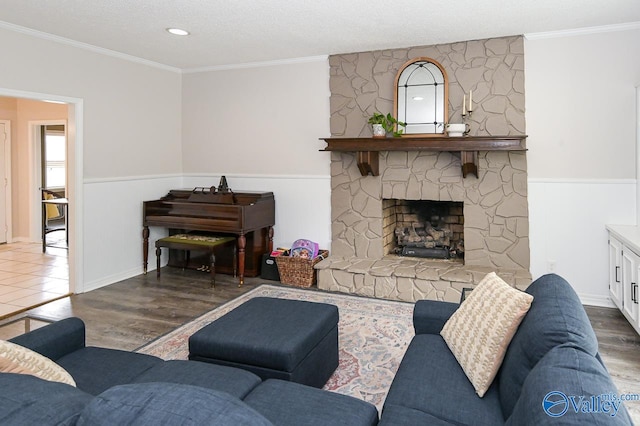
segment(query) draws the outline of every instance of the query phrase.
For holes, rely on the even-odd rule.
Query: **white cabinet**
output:
[[[618,234],[614,234],[609,228],[609,291],[611,299],[621,311],[637,332],[640,333],[640,292],[638,286],[640,282],[640,245],[633,244],[633,241],[622,238]]]

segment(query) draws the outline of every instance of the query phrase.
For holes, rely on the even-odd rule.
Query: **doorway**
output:
[[[39,173],[39,194],[44,205],[43,207],[36,205],[37,212],[35,212],[34,217],[40,216],[41,229],[40,234],[44,253],[48,247],[54,247],[68,249],[68,224],[66,184],[66,158],[67,146],[66,123],[59,124],[48,124],[36,126],[32,133],[36,138],[35,144],[40,146],[34,148],[36,166],[34,170]]]
[[[22,228],[18,227],[16,240],[9,239],[6,244],[0,245],[0,318],[12,316],[36,306],[67,296],[70,292],[69,279],[69,263],[67,245],[57,251],[42,252],[42,245],[34,240],[34,236],[25,232],[30,229],[27,225]],[[19,130],[15,139],[17,156],[13,160],[15,168],[13,170],[19,182],[17,194],[30,194],[34,183],[39,187],[41,182],[34,182],[31,178],[34,174],[30,157],[35,153],[41,161],[41,168],[46,179],[44,184],[64,193],[66,189],[66,120],[60,120],[61,124],[41,127],[42,142],[38,151],[32,149],[27,137],[29,125],[25,120],[20,120],[20,116],[43,111],[37,109],[42,103],[31,102],[27,104],[14,98],[13,103],[5,100],[7,115],[15,114],[14,127]],[[25,196],[14,201],[16,219],[21,220],[26,225],[30,210],[29,197]],[[10,138],[3,133],[4,123],[0,123],[1,143],[9,144]],[[62,242],[66,240],[66,229],[63,228]],[[7,162],[6,169],[11,170],[11,162]],[[41,199],[36,206],[42,209]],[[11,159],[11,155],[4,155],[4,159]],[[11,218],[11,210],[6,217]],[[6,164],[0,159],[0,165]]]
[[[66,193],[69,200],[68,213],[69,221],[71,225],[68,230],[69,234],[68,266],[69,270],[69,291],[73,293],[84,293],[83,276],[83,237],[82,233],[83,225],[83,119],[83,100],[79,98],[18,90],[0,88],[0,96],[15,98],[19,100],[38,101],[49,101],[65,104],[67,109],[66,133],[67,137],[67,182]],[[26,195],[21,199],[27,198],[29,207],[24,212],[25,217],[19,216],[20,222],[26,221],[30,224],[36,223],[36,229],[30,229],[28,231],[32,241],[39,241],[40,228],[39,223],[33,215],[35,211],[34,205],[41,205],[41,194],[36,198],[32,197],[33,189],[39,187],[39,180],[35,180],[34,163],[30,160],[20,172],[29,175],[25,178],[28,186],[22,194]],[[28,142],[33,141],[33,135],[29,134],[24,145],[32,159],[35,154],[33,144]],[[15,125],[12,129],[15,137],[16,132]],[[14,202],[13,210],[17,208]],[[14,233],[13,240],[17,241]],[[17,226],[14,220],[13,227]],[[31,127],[27,132],[31,133]],[[16,169],[12,173],[17,174]]]

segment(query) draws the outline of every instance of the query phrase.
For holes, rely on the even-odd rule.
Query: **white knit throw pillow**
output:
[[[531,306],[533,296],[513,288],[492,272],[486,275],[449,319],[440,333],[480,397],[484,396],[496,375],[504,358],[505,352],[521,321]]]
[[[50,359],[34,351],[11,342],[0,340],[0,372],[33,375],[42,379],[50,381],[55,381],[68,384],[76,387],[75,382],[71,375],[63,368]]]

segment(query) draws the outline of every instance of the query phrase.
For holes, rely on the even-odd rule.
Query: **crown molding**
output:
[[[233,64],[185,69],[181,71],[186,74],[217,71],[221,71],[239,69],[256,68],[273,66],[288,65],[301,63],[318,62],[328,61],[328,55],[322,55],[318,56],[314,56],[267,61]]]
[[[593,27],[589,27],[574,29],[545,32],[523,34],[527,40],[535,40],[555,38],[569,37],[603,33],[625,31],[640,29],[640,22],[630,22],[632,23],[627,23]]]
[[[0,28],[15,32],[50,41],[97,53],[140,64],[176,73],[182,73],[181,69],[162,64],[152,61],[100,47],[62,37],[39,31],[9,23],[4,21],[0,21]]]

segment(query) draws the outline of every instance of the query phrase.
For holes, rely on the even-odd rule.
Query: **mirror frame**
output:
[[[408,137],[441,136],[445,134],[445,128],[448,121],[448,115],[449,105],[448,98],[449,82],[447,73],[443,66],[438,62],[431,58],[425,57],[418,57],[410,60],[403,64],[399,69],[396,75],[394,87],[394,117],[398,120],[398,83],[401,76],[405,69],[416,62],[428,62],[434,64],[441,72],[443,76],[444,84],[443,98],[444,112],[443,116],[444,120],[441,131],[432,133],[403,133],[401,137]]]

